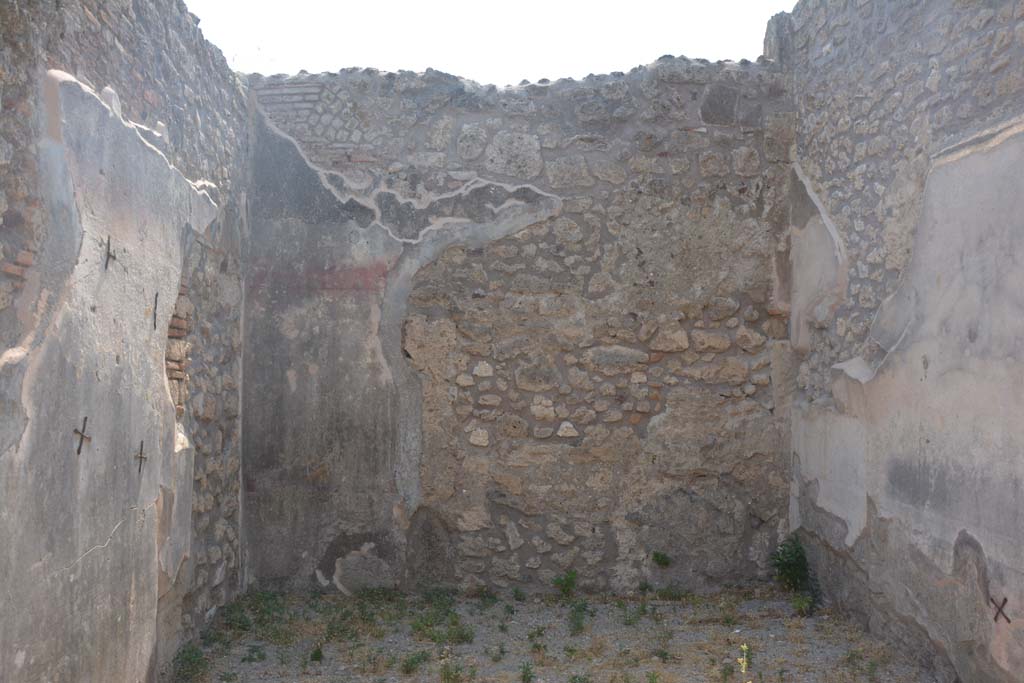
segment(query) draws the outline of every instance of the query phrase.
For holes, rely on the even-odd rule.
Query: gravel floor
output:
[[[902,654],[863,633],[859,627],[823,610],[807,618],[796,615],[791,596],[760,586],[751,590],[700,597],[667,593],[625,601],[594,595],[562,598],[483,594],[472,598],[441,593],[410,596],[375,591],[355,597],[251,593],[219,614],[217,626],[204,636],[202,651],[194,648],[179,655],[177,680],[256,682],[386,682],[433,681],[451,683],[475,681],[551,683],[802,682],[892,681],[922,683],[932,680]]]

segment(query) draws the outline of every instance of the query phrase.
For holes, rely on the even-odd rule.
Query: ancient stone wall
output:
[[[145,440],[145,466],[161,472],[165,460],[189,461],[176,471],[194,492],[180,490],[181,478],[142,486],[142,496],[159,493],[161,525],[143,527],[132,539],[107,538],[115,522],[123,518],[119,531],[153,514],[152,500],[139,500],[136,513],[125,512],[111,522],[97,510],[83,513],[79,532],[60,531],[52,561],[97,547],[82,559],[91,573],[108,571],[171,541],[175,560],[161,556],[159,571],[143,563],[136,573],[111,576],[159,596],[156,606],[142,600],[124,623],[137,637],[130,647],[120,641],[100,612],[70,619],[64,612],[50,624],[44,610],[31,625],[58,640],[75,634],[81,644],[110,634],[111,651],[102,650],[103,665],[122,672],[154,670],[172,657],[180,640],[194,635],[214,608],[240,589],[239,442],[240,243],[244,228],[243,191],[248,165],[247,98],[219,51],[204,40],[196,22],[179,0],[47,2],[7,2],[0,6],[0,329],[4,349],[23,351],[31,364],[46,333],[45,323],[62,290],[54,284],[54,273],[68,274],[42,247],[71,228],[52,212],[53,186],[44,181],[40,168],[45,126],[43,83],[47,68],[61,69],[102,94],[110,112],[126,121],[146,152],[131,152],[131,159],[149,154],[177,168],[218,204],[213,222],[150,226],[176,242],[177,279],[159,290],[156,306],[165,339],[168,405],[177,405],[178,437],[173,416]],[[45,656],[32,647],[5,648],[1,677],[104,678],[69,640],[54,641]],[[110,274],[140,267],[142,257],[117,239],[117,230],[150,216],[130,198],[115,219],[93,223],[84,215],[81,242],[91,264],[92,240],[111,242]],[[6,469],[2,485],[32,491],[33,485],[62,492],[77,473],[102,472],[119,465],[121,447],[99,449],[103,462],[82,462],[82,470],[61,470],[27,479],[28,472]],[[54,457],[35,452],[39,443],[24,435],[2,444],[9,457]],[[92,406],[88,428],[106,429],[127,417],[109,414],[113,405]],[[83,489],[82,506],[93,495],[104,496],[115,507],[124,503],[112,479],[104,490]],[[121,358],[132,357],[137,340],[105,325],[99,327],[122,344]],[[71,187],[78,206],[98,207],[94,186]],[[3,411],[6,433],[19,434],[21,408]],[[4,368],[10,396],[20,396],[18,367]],[[79,371],[111,360],[101,353],[78,359]],[[154,406],[164,403],[167,390],[158,388],[145,399]],[[100,163],[100,173],[111,173],[104,159],[81,161],[69,154],[70,164]],[[170,314],[180,287],[185,293],[176,306],[187,326]],[[17,519],[15,497],[7,496],[5,513]],[[21,641],[13,622],[3,642]],[[108,139],[98,152],[115,159]],[[73,587],[48,585],[56,596]],[[147,289],[130,294],[141,298],[157,294]],[[54,384],[48,390],[60,395],[67,387]]]
[[[789,149],[794,121],[779,77],[767,66],[666,59],[628,73],[499,90],[434,72],[386,74],[370,71],[250,80],[259,108],[270,122],[257,152],[247,318],[246,479],[256,577],[297,579],[312,575],[350,590],[366,581],[544,586],[571,567],[587,588],[632,591],[643,581],[698,589],[767,574],[766,560],[786,525],[783,415],[777,412],[771,353],[786,331],[785,309],[775,301],[775,257],[789,221]],[[674,559],[668,568],[651,563],[655,550]]]
[[[1024,2],[1005,0],[804,0],[768,25],[765,62],[735,64],[667,57],[631,72],[494,89],[435,72],[386,74],[368,70],[290,77],[235,77],[179,0],[52,1],[0,3],[0,535],[9,545],[1,559],[0,679],[147,680],[248,582],[353,590],[368,585],[550,586],[554,576],[573,568],[586,588],[628,592],[645,583],[701,590],[768,574],[767,556],[790,527],[803,534],[826,598],[929,661],[942,680],[1009,681],[1024,667],[1024,550],[1021,367],[1024,140]]]
[[[780,61],[799,110],[796,168],[816,202],[808,223],[791,235],[793,348],[797,351],[799,396],[793,411],[794,523],[809,541],[826,596],[931,662],[944,680],[1015,681],[1024,660],[1024,639],[1017,625],[998,617],[992,602],[1006,599],[1013,620],[1024,601],[1021,444],[1020,354],[1021,304],[1018,293],[1021,246],[1019,119],[1024,107],[1024,2],[826,2],[803,0],[791,14],[775,17],[767,30],[766,54]]]

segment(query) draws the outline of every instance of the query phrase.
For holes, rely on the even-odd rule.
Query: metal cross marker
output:
[[[148,459],[147,456],[143,456],[143,451],[144,441],[140,441],[140,446],[138,454],[134,457],[139,461],[138,471],[140,475],[141,473],[142,466],[144,461]]]
[[[1005,596],[1001,604],[996,603],[995,599],[990,597],[990,601],[996,608],[996,613],[994,619],[995,622],[998,622],[999,617],[1002,616],[1008,624],[1012,622],[1005,613],[1004,610],[1008,600]]]
[[[91,437],[86,434],[86,429],[88,417],[86,416],[83,420],[83,424],[81,430],[77,429],[74,429],[73,433],[79,437],[79,442],[76,453],[80,455],[84,441],[91,441]]]
[[[159,292],[157,292],[154,299],[153,318],[153,329],[156,330],[157,328],[157,307],[159,295]]]
[[[117,256],[111,250],[111,239],[109,235],[106,244],[106,258],[104,266],[104,270],[107,270],[110,260],[112,259],[116,260]]]

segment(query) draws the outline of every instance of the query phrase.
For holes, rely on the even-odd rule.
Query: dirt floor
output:
[[[896,652],[843,619],[823,610],[799,617],[808,604],[770,587],[700,597],[668,590],[628,600],[576,594],[528,598],[520,593],[501,595],[486,592],[470,597],[439,591],[414,596],[375,590],[351,598],[338,595],[287,595],[253,592],[221,611],[214,627],[203,636],[202,647],[186,647],[176,658],[176,680],[223,682],[391,682],[432,681],[441,683],[496,682],[539,683],[742,683],[892,681],[920,683],[933,680],[911,662],[908,653]]]

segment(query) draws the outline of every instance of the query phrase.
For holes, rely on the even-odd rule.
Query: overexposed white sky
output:
[[[234,70],[262,74],[335,71],[345,67],[373,67],[383,71],[436,69],[487,84],[514,85],[524,79],[533,81],[628,70],[667,54],[710,59],[756,59],[761,53],[766,22],[774,13],[791,10],[796,0],[556,0],[402,0],[357,2],[349,0],[185,0],[189,9],[200,18],[205,37],[221,49]]]

